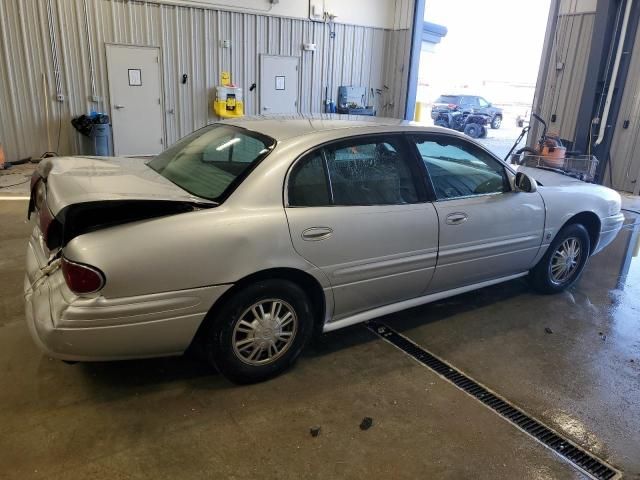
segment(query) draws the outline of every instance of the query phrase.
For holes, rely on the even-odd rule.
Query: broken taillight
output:
[[[73,262],[63,257],[61,259],[61,268],[66,283],[70,290],[78,294],[84,294],[93,293],[99,290],[103,287],[105,282],[103,274],[97,268],[87,265]]]

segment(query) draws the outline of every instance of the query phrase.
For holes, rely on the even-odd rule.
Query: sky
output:
[[[446,26],[449,32],[436,47],[435,54],[423,55],[425,65],[421,65],[421,78],[435,84],[477,84],[484,81],[502,81],[535,84],[538,70],[548,15],[550,0],[426,0],[425,11],[425,20]]]

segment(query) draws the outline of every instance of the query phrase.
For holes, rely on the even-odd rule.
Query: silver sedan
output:
[[[217,123],[193,133],[147,163],[127,158],[58,158],[43,160],[33,178],[29,214],[35,224],[28,248],[25,282],[26,316],[34,340],[48,355],[65,360],[90,361],[178,355],[195,346],[222,373],[236,382],[259,381],[280,373],[294,362],[315,331],[330,331],[414,306],[524,276],[542,293],[560,292],[577,280],[588,258],[611,242],[621,227],[620,197],[615,191],[544,170],[520,168],[516,171],[478,144],[455,132],[387,119],[346,120],[329,117],[252,119]]]

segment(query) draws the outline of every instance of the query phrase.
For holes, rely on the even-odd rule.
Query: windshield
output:
[[[240,128],[227,125],[218,124],[203,128],[182,139],[146,164],[167,179],[193,195],[215,201],[223,200],[235,187],[270,151],[275,144],[274,139]]]

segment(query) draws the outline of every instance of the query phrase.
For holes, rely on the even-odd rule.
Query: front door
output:
[[[298,73],[299,57],[282,56],[261,55],[260,84],[260,114],[277,114],[298,113]]]
[[[163,124],[163,111],[161,101],[161,83],[159,57],[160,53],[158,48],[120,45],[107,45],[107,62],[112,124],[113,128],[114,150],[116,155],[154,155],[162,152],[164,135]]]
[[[424,190],[417,179],[422,179],[416,159],[405,146],[404,138],[386,135],[344,140],[312,152],[296,163],[288,180],[286,213],[294,247],[300,255],[327,274],[333,290],[335,308],[333,318],[339,319],[376,307],[420,296],[428,286],[434,270],[437,255],[438,225],[436,213],[432,203],[426,201]]]
[[[538,192],[529,193],[512,191],[505,166],[491,155],[476,145],[460,137],[440,134],[423,134],[414,137],[417,148],[426,166],[436,199],[434,204],[438,214],[440,229],[438,262],[429,290],[433,292],[446,290],[527,271],[531,268],[541,245],[545,220],[545,210],[542,198]]]

